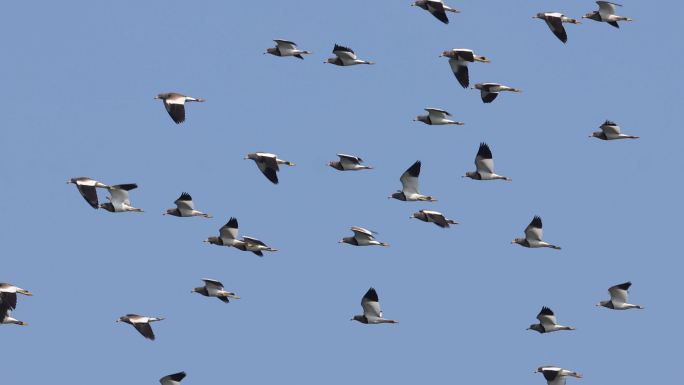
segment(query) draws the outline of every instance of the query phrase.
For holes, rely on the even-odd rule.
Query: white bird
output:
[[[546,247],[551,248],[559,251],[561,247],[548,243],[542,240],[543,231],[542,230],[542,219],[538,216],[534,216],[533,220],[530,223],[525,230],[525,238],[518,238],[514,239],[511,243],[516,244],[529,248],[539,248]]]
[[[403,173],[400,178],[400,182],[402,183],[402,190],[394,193],[387,198],[392,198],[403,201],[428,201],[433,202],[437,200],[433,197],[424,195],[419,193],[419,178],[421,166],[421,161],[418,160]]]
[[[341,154],[337,154],[339,161],[331,161],[327,164],[333,168],[342,171],[352,171],[368,169],[373,169],[373,167],[371,166],[362,165],[363,160],[359,157],[353,155]]]
[[[459,83],[463,88],[467,88],[469,85],[469,76],[468,63],[477,62],[490,63],[489,59],[483,56],[476,55],[471,49],[453,49],[445,51],[439,57],[448,57],[451,69]]]
[[[596,306],[600,306],[616,310],[641,309],[645,308],[642,306],[628,303],[628,290],[632,284],[629,282],[624,283],[613,286],[608,289],[611,299],[599,302]]]
[[[538,332],[542,334],[547,333],[563,330],[575,330],[575,327],[568,326],[558,325],[555,315],[551,309],[545,306],[544,306],[539,313],[536,318],[541,322],[537,324],[533,324],[526,330],[533,330]]]
[[[168,209],[163,215],[170,215],[180,217],[186,217],[201,216],[207,218],[212,218],[211,215],[194,209],[194,203],[191,196],[187,192],[183,192],[178,199],[174,202],[177,207],[172,209]]]
[[[411,218],[419,219],[421,221],[430,223],[431,222],[438,226],[442,228],[446,228],[450,227],[450,224],[457,224],[459,223],[451,219],[446,218],[442,213],[436,211],[426,210],[421,210],[412,214]]]
[[[499,179],[509,181],[513,180],[511,178],[494,173],[494,164],[491,151],[488,145],[485,142],[481,143],[475,158],[476,172],[468,172],[463,176],[476,180],[495,180]]]
[[[428,115],[420,115],[415,117],[414,121],[419,121],[429,125],[464,125],[465,123],[459,121],[455,121],[448,118],[452,115],[446,110],[435,108],[429,107],[424,110],[428,112]]]
[[[8,283],[0,283],[0,324],[15,324],[21,326],[27,326],[28,324],[22,321],[15,319],[11,315],[12,310],[16,309],[17,301],[17,293],[29,296],[34,295],[29,291]]]
[[[177,124],[183,123],[185,120],[185,102],[203,102],[206,100],[202,98],[196,98],[173,92],[168,93],[161,93],[156,96],[155,99],[162,99],[165,108],[172,119]]]
[[[450,7],[444,4],[442,0],[417,0],[410,6],[417,6],[429,12],[436,18],[441,21],[445,24],[449,24],[449,20],[445,12],[460,13],[460,11],[456,9]]]
[[[363,315],[356,315],[351,319],[365,324],[398,323],[398,321],[383,318],[383,314],[380,307],[378,295],[375,289],[371,287],[362,298],[361,305],[363,309]]]
[[[256,164],[259,169],[273,184],[279,184],[277,173],[279,170],[279,164],[283,164],[289,166],[294,166],[295,164],[291,162],[277,158],[278,157],[274,154],[262,152],[248,153],[244,158],[245,160],[249,159],[254,160]]]
[[[581,24],[580,22],[575,19],[567,17],[561,13],[555,12],[542,12],[536,14],[533,18],[541,19],[545,21],[549,28],[559,40],[566,44],[567,40],[567,34],[563,25],[563,23]]]
[[[125,184],[110,186],[106,187],[110,194],[110,196],[106,198],[111,202],[100,204],[98,208],[104,209],[110,212],[143,212],[143,209],[132,207],[129,197],[129,191],[138,188],[137,184],[132,183],[130,184]]]
[[[503,85],[496,83],[478,83],[472,88],[480,90],[481,94],[481,98],[484,103],[490,103],[496,99],[500,92],[507,91],[518,93],[522,91],[519,89]]]
[[[230,299],[241,299],[233,292],[229,292],[224,290],[224,285],[220,282],[216,280],[204,278],[202,280],[206,284],[203,286],[194,288],[192,292],[194,293],[198,293],[204,296],[211,297],[215,297],[224,302],[228,303]]]
[[[268,246],[263,242],[255,238],[245,236],[240,240],[238,239],[238,220],[232,216],[227,223],[219,229],[219,236],[208,237],[204,242],[220,246],[234,247],[242,251],[249,251],[259,256],[263,256],[263,251],[274,252],[278,250]]]
[[[375,232],[360,227],[352,226],[351,229],[353,231],[354,235],[350,237],[345,237],[337,243],[345,243],[356,246],[381,246],[386,247],[390,246],[388,243],[376,241],[374,236]]]
[[[349,66],[361,64],[367,64],[371,65],[376,63],[372,61],[367,61],[358,59],[356,55],[352,49],[337,44],[336,43],[332,52],[337,56],[328,59],[323,63],[333,64],[339,66]]]
[[[155,336],[151,327],[150,323],[159,321],[164,320],[164,318],[156,317],[143,316],[135,314],[128,314],[121,317],[115,322],[122,322],[127,323],[131,325],[142,335],[146,338],[150,340],[155,340]]]
[[[180,373],[171,374],[163,377],[158,381],[163,385],[179,385],[184,378],[186,377],[186,373],[184,372],[178,372]]]
[[[280,39],[275,39],[276,47],[272,48],[268,48],[264,54],[268,53],[277,56],[285,57],[288,56],[292,56],[296,57],[300,59],[304,59],[303,55],[311,54],[311,52],[304,50],[300,50],[294,42]]]
[[[601,22],[606,22],[616,28],[620,28],[619,27],[618,21],[632,21],[634,20],[628,17],[620,16],[616,15],[616,6],[622,7],[622,5],[606,1],[596,1],[599,7],[599,10],[588,13],[582,17],[585,18],[590,19]]]
[[[99,203],[96,188],[108,188],[109,186],[93,179],[88,177],[77,177],[69,179],[66,183],[76,185],[79,192],[86,201],[95,209],[99,208]]]
[[[548,385],[566,385],[565,377],[570,376],[577,378],[582,378],[581,374],[577,372],[568,370],[553,366],[544,366],[538,368],[534,373],[542,373],[547,382]]]
[[[597,131],[592,133],[589,137],[595,137],[604,140],[627,139],[636,139],[640,138],[637,136],[622,134],[621,130],[619,125],[612,121],[606,120],[600,127],[601,131]]]

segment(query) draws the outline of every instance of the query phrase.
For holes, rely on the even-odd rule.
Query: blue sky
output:
[[[187,384],[348,383],[545,383],[533,370],[542,364],[554,364],[585,373],[579,384],[673,383],[680,360],[681,318],[679,237],[681,206],[681,68],[684,63],[676,17],[684,7],[672,1],[666,14],[652,3],[629,1],[619,11],[637,20],[618,29],[592,21],[567,26],[568,44],[561,44],[534,13],[555,10],[577,18],[597,7],[592,1],[448,2],[463,11],[446,26],[406,1],[189,2],[188,0],[106,2],[9,2],[0,16],[3,47],[1,70],[3,128],[0,132],[4,208],[1,222],[3,259],[1,280],[34,291],[35,297],[22,297],[14,316],[29,323],[29,327],[0,326],[5,385],[154,383],[163,375],[185,369]],[[130,199],[146,213],[115,214],[90,209],[66,179],[83,174],[111,184],[137,182]],[[460,89],[440,52],[456,47],[473,49],[493,62],[471,65],[471,82],[499,82],[523,89],[522,94],[503,94],[491,105],[482,104],[477,91]],[[260,257],[202,243],[232,216],[239,218],[241,234],[258,237],[281,251]],[[435,203],[406,203],[385,198],[399,187],[400,174],[417,159],[422,159],[421,190],[440,199]],[[462,180],[482,140],[490,144],[498,172],[513,178],[513,183]],[[385,315],[401,321],[398,325],[362,325],[348,320],[360,311],[359,300],[370,285],[377,288]],[[271,185],[243,155],[258,150],[273,152],[298,164],[280,171],[280,185]],[[207,99],[206,103],[189,105],[187,122],[176,127],[154,96],[169,90]],[[535,214],[543,217],[546,240],[563,246],[563,251],[525,249],[511,244]],[[594,307],[610,285],[632,280],[631,300],[647,310],[620,312]],[[526,330],[543,304],[554,309],[561,323],[578,327],[576,332],[540,335]],[[189,292],[204,276],[220,280],[243,298],[227,305]],[[374,229],[391,248],[357,248],[336,243],[354,225]],[[158,339],[152,343],[115,319],[128,312],[167,317],[154,326]],[[341,68],[322,64],[335,43],[344,44],[378,65]],[[213,213],[214,220],[161,216],[183,190],[192,194],[198,209]],[[455,127],[426,126],[411,120],[429,105],[446,109],[467,125]],[[302,60],[261,55],[275,38],[291,39],[314,54]],[[586,137],[605,119],[612,119],[640,140],[605,142]],[[342,173],[325,166],[339,152],[360,155],[375,171]],[[439,210],[462,224],[446,230],[407,218],[420,208]]]

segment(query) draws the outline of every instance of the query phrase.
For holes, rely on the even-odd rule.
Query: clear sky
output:
[[[597,8],[593,1],[448,1],[463,12],[444,25],[423,10],[408,6],[412,1],[143,1],[12,1],[4,4],[0,20],[2,36],[0,153],[3,202],[0,280],[34,291],[35,297],[20,297],[15,316],[30,326],[1,325],[2,385],[153,384],[163,375],[185,369],[187,384],[375,384],[544,384],[541,375],[531,373],[540,365],[553,364],[585,373],[575,384],[673,384],[680,379],[682,328],[681,281],[681,142],[682,64],[680,3],[625,0],[620,12],[637,20],[618,29],[593,21],[567,26],[568,44],[561,44],[534,13],[557,10],[576,18]],[[146,212],[117,214],[91,209],[66,180],[83,174],[110,184],[139,183],[130,199]],[[471,48],[493,62],[471,65],[471,82],[498,82],[523,89],[521,94],[503,94],[491,105],[482,104],[478,92],[460,88],[440,52],[452,48]],[[239,218],[241,234],[254,236],[281,250],[263,257],[202,243],[232,216]],[[417,159],[422,159],[421,190],[440,199],[435,203],[407,203],[385,198],[400,187],[399,175]],[[513,177],[513,183],[464,180],[481,141],[490,144],[499,173]],[[371,285],[377,289],[386,316],[401,321],[396,325],[364,325],[348,320],[360,311],[360,298]],[[244,154],[257,150],[272,152],[298,165],[280,171],[280,185],[271,185]],[[187,122],[175,126],[154,95],[172,90],[208,100],[187,106]],[[512,244],[535,214],[543,217],[546,239],[564,250],[526,249]],[[611,285],[632,280],[630,300],[647,309],[621,312],[595,307]],[[577,326],[577,331],[539,335],[526,329],[543,305],[553,308],[562,324]],[[355,225],[374,229],[391,248],[360,248],[336,243]],[[205,277],[217,279],[243,298],[227,304],[189,292]],[[152,343],[115,319],[130,312],[167,318],[153,325],[158,339]],[[192,194],[198,209],[213,213],[214,219],[161,216],[183,190]],[[337,42],[378,65],[343,68],[323,64]],[[428,126],[411,121],[426,106],[446,108],[466,126]],[[303,60],[261,55],[275,38],[290,39],[314,53]],[[342,173],[325,166],[339,152],[360,155],[375,170]],[[640,140],[606,142],[586,137],[608,118]],[[440,211],[462,223],[446,231],[408,217],[423,208]]]

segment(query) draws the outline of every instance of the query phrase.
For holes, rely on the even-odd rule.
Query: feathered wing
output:
[[[402,184],[402,191],[407,195],[414,194],[418,194],[419,188],[419,183],[418,179],[420,174],[421,165],[421,161],[417,161],[412,165],[401,175],[400,180]]]
[[[361,304],[365,317],[371,317],[382,318],[382,312],[380,308],[378,296],[376,291],[374,288],[370,288],[367,292],[362,299]]]
[[[537,241],[541,241],[543,233],[542,228],[542,222],[540,216],[535,216],[525,230],[525,236],[527,240]]]

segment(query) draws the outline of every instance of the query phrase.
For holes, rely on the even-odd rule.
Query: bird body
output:
[[[429,12],[436,18],[445,24],[449,24],[449,20],[445,12],[460,13],[460,11],[456,9],[450,7],[444,4],[442,0],[417,0],[410,6],[416,6],[421,8]]]
[[[448,118],[452,115],[446,110],[435,108],[429,107],[424,109],[429,113],[426,115],[420,115],[415,118],[414,121],[419,121],[429,125],[464,125],[464,123],[459,121],[455,121]]]
[[[263,242],[255,238],[245,236],[240,240],[238,237],[238,220],[232,216],[227,223],[219,229],[219,236],[208,237],[204,242],[220,246],[226,246],[235,248],[242,251],[249,251],[259,256],[263,256],[263,251],[274,252],[278,250],[268,246]]]
[[[419,183],[418,179],[420,174],[421,166],[421,161],[418,160],[412,165],[401,175],[400,180],[402,184],[402,190],[396,192],[387,198],[392,198],[403,201],[428,201],[433,202],[437,200],[434,197],[421,194],[419,191]]]
[[[29,296],[34,295],[29,291],[21,288],[9,283],[0,283],[0,324],[15,324],[21,326],[27,326],[27,323],[16,319],[11,316],[12,310],[16,309],[17,303],[17,293]]]
[[[541,322],[538,324],[533,324],[527,329],[536,331],[542,334],[547,333],[564,330],[575,330],[575,328],[570,326],[558,325],[555,315],[551,309],[545,306],[544,305],[536,318]]]
[[[382,242],[377,241],[374,236],[375,233],[367,229],[355,226],[352,226],[351,229],[354,234],[352,237],[346,237],[340,240],[338,243],[345,243],[356,246],[380,246],[387,247],[390,245],[388,243]]]
[[[631,18],[623,16],[616,15],[616,6],[623,6],[619,4],[606,1],[596,1],[599,7],[599,10],[588,13],[582,17],[585,18],[601,22],[605,22],[614,27],[619,28],[618,21],[634,21]]]
[[[553,366],[545,366],[539,367],[536,371],[536,373],[542,373],[548,385],[566,385],[565,377],[571,376],[577,378],[582,378],[581,374],[575,371],[568,370]]]
[[[99,205],[99,208],[104,209],[110,212],[141,212],[144,210],[132,206],[129,197],[129,191],[137,188],[138,186],[135,183],[123,184],[106,187],[110,194],[108,198],[109,203],[104,203]]]
[[[446,218],[442,213],[436,211],[426,210],[421,210],[412,214],[411,218],[419,219],[424,222],[433,223],[439,227],[444,228],[448,228],[452,224],[457,224],[459,223],[451,219]]]
[[[340,171],[353,171],[369,169],[373,169],[373,167],[371,166],[362,165],[363,160],[359,157],[351,155],[343,154],[337,154],[339,161],[331,161],[327,164],[331,167]]]
[[[156,96],[155,99],[159,99],[163,101],[164,106],[172,120],[177,124],[184,123],[186,115],[185,110],[185,102],[204,102],[206,99],[192,97],[174,92],[169,92],[167,93],[161,93]]]
[[[597,131],[592,133],[591,137],[595,137],[604,140],[629,139],[636,139],[640,138],[637,136],[622,134],[621,130],[619,125],[612,121],[606,120],[600,127],[601,131]]]
[[[324,63],[333,64],[339,66],[349,66],[361,64],[366,64],[371,65],[376,63],[372,61],[367,61],[359,59],[352,49],[336,44],[332,52],[336,57],[328,58]]]
[[[539,216],[535,216],[525,230],[525,238],[516,238],[510,243],[514,244],[518,244],[524,247],[531,248],[551,248],[559,251],[561,247],[551,244],[542,240],[542,221]]]
[[[121,317],[115,322],[121,322],[126,323],[131,325],[142,335],[146,338],[150,340],[155,340],[155,336],[151,327],[150,323],[160,321],[165,318],[144,316],[135,314],[128,314]]]
[[[480,90],[481,94],[481,98],[484,103],[490,103],[496,99],[500,92],[506,91],[519,93],[522,90],[515,88],[496,83],[478,83],[472,88]]]
[[[170,215],[180,217],[190,217],[199,216],[207,218],[212,218],[211,215],[194,209],[194,203],[189,193],[183,192],[178,199],[174,202],[177,207],[172,209],[168,209],[164,215]]]
[[[475,158],[476,171],[472,172],[468,172],[463,176],[476,180],[502,180],[511,181],[512,179],[508,177],[496,174],[494,171],[494,164],[491,151],[488,145],[485,142],[481,143]]]
[[[230,299],[240,299],[234,292],[229,292],[225,290],[223,284],[216,280],[203,278],[202,280],[206,284],[203,286],[194,288],[193,292],[209,297],[215,297],[223,302],[228,303]]]
[[[95,209],[99,209],[99,203],[96,188],[106,188],[110,187],[105,184],[88,177],[77,177],[69,179],[66,183],[76,185],[79,192],[89,205]]]
[[[557,12],[542,12],[537,14],[532,18],[537,18],[545,21],[547,25],[557,38],[564,43],[568,42],[567,41],[567,34],[563,25],[563,23],[582,24],[575,19],[567,17],[561,13]]]
[[[615,310],[643,309],[643,306],[628,303],[628,290],[632,284],[629,281],[624,283],[613,286],[608,289],[611,299],[602,301],[596,305]]]
[[[254,161],[261,172],[265,176],[274,184],[279,184],[277,173],[279,170],[279,165],[281,164],[289,166],[294,166],[294,163],[280,159],[274,154],[263,152],[253,152],[255,153],[250,153],[245,156],[244,160],[250,159]]]
[[[361,304],[363,311],[363,315],[355,315],[351,320],[357,321],[364,324],[398,323],[398,321],[383,318],[383,314],[380,307],[377,293],[375,289],[371,287],[362,298]]]
[[[468,63],[477,62],[490,63],[489,59],[483,56],[476,55],[471,49],[460,49],[460,48],[443,51],[440,57],[449,57],[449,64],[454,75],[459,83],[463,88],[467,88],[469,85],[469,76]]]
[[[295,43],[291,41],[279,39],[275,39],[276,47],[270,48],[267,49],[266,53],[276,56],[283,57],[292,56],[296,57],[300,59],[304,59],[303,55],[307,55],[312,53],[309,51],[299,49]]]

